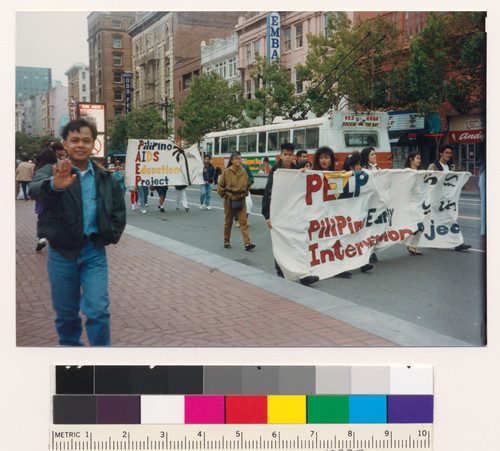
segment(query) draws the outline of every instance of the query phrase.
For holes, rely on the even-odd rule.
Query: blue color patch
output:
[[[349,398],[349,424],[374,424],[387,423],[387,396],[379,395],[351,395]]]

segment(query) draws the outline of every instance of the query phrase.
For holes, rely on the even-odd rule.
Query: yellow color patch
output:
[[[268,395],[268,424],[306,424],[306,396],[278,396],[280,395],[272,396]]]

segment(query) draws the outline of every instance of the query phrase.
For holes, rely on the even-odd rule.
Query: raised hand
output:
[[[68,160],[62,160],[58,165],[54,165],[53,170],[53,184],[56,189],[63,190],[72,185],[76,178],[78,174],[71,174],[71,162]]]

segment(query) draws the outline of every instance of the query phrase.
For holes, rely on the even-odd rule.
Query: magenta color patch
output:
[[[185,396],[185,424],[225,424],[225,403],[224,396]]]

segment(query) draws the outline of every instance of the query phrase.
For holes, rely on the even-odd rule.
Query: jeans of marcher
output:
[[[24,199],[28,199],[28,193],[27,189],[29,185],[30,182],[28,181],[21,181],[19,182],[23,191]]]
[[[49,245],[47,263],[53,308],[56,314],[55,323],[59,338],[59,344],[69,346],[82,346],[80,339],[82,331],[82,321],[79,313],[80,309],[86,317],[85,326],[90,345],[95,346],[110,346],[110,321],[108,287],[108,269],[105,248],[95,249],[93,242],[86,242],[76,261],[71,261],[62,256]]]
[[[200,204],[202,205],[205,203],[206,206],[209,206],[211,198],[212,183],[211,185],[210,183],[208,184],[201,185],[200,194]]]
[[[144,210],[149,190],[148,186],[138,186],[137,189],[139,197],[139,201],[141,209],[142,210]]]

